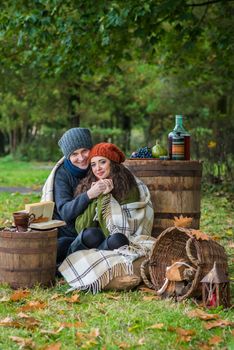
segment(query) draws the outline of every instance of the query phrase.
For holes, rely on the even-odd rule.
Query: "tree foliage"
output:
[[[8,139],[11,151],[36,141],[33,154],[38,157],[36,150],[38,142],[44,143],[42,138],[49,135],[52,143],[66,128],[80,124],[91,127],[97,141],[104,139],[117,142],[126,150],[132,150],[143,143],[152,144],[156,138],[164,138],[173,126],[173,115],[177,113],[187,114],[188,118],[187,124],[193,135],[193,150],[196,157],[206,157],[213,161],[226,161],[228,168],[232,162],[231,150],[233,146],[233,52],[234,45],[233,14],[234,8],[232,0],[120,0],[103,2],[86,0],[42,0],[10,2],[3,0],[0,5],[0,72],[1,82],[0,127],[6,145]],[[45,158],[56,152],[51,144],[51,151],[45,154]],[[209,142],[215,143],[216,147],[208,148]],[[5,149],[0,143],[0,151]]]

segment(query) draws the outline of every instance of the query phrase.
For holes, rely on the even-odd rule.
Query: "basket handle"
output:
[[[198,266],[199,262],[198,258],[197,260],[192,254],[191,249],[192,242],[193,243],[197,244],[196,243],[195,241],[194,238],[190,238],[186,243],[186,251],[187,255],[191,261],[194,265]]]
[[[147,259],[143,261],[140,267],[140,270],[141,276],[143,280],[147,287],[151,288],[149,289],[154,289],[154,285],[150,282],[146,275],[145,270],[146,268],[149,264],[150,259]]]

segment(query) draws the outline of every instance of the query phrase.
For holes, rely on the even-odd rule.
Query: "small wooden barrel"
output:
[[[202,162],[198,161],[181,161],[146,159],[129,159],[124,162],[124,165],[128,167],[132,173],[142,180],[148,187],[151,194],[151,198],[154,209],[154,222],[152,235],[156,237],[167,228],[173,226],[174,217],[181,215],[194,218],[191,227],[198,230],[200,221],[200,203],[201,199],[200,194],[201,190]]]
[[[57,247],[57,229],[45,231],[38,231],[34,230],[25,232],[13,232],[4,230],[0,231],[0,283],[7,283],[13,288],[23,288],[32,287],[37,284],[44,286],[49,286],[53,284],[55,280]]]

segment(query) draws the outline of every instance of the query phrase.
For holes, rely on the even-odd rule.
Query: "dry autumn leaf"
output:
[[[30,339],[28,338],[24,338],[16,336],[10,336],[9,338],[15,342],[20,345],[20,349],[21,349],[25,348],[30,349],[32,350],[36,348],[36,346],[34,342]]]
[[[186,342],[190,342],[192,338],[196,333],[195,330],[188,330],[181,328],[176,328],[175,330],[178,336],[177,338],[179,341]]]
[[[194,218],[184,217],[181,215],[178,217],[174,216],[174,226],[179,227],[190,227],[193,219]]]
[[[210,338],[209,341],[209,345],[213,345],[221,343],[224,341],[220,336],[214,336]]]
[[[118,301],[121,297],[122,296],[116,296],[109,294],[107,294],[106,297],[108,299],[114,300]]]
[[[234,322],[232,322],[227,320],[223,320],[219,319],[221,320],[213,321],[209,322],[204,325],[204,328],[207,330],[217,327],[221,327],[232,326],[234,325]]]
[[[60,350],[62,345],[61,342],[57,342],[52,344],[46,346],[46,347],[43,348],[43,350]]]
[[[7,317],[1,320],[0,321],[0,326],[9,327],[11,327],[20,328],[21,326],[20,322],[17,321],[10,317]]]
[[[69,303],[78,303],[80,302],[80,298],[79,294],[73,294],[71,297],[63,298],[63,300]]]
[[[67,328],[79,328],[84,326],[84,323],[79,321],[75,321],[77,322],[67,322],[61,323],[60,327]]]
[[[191,232],[190,233],[198,240],[208,240],[206,241],[210,240],[210,237],[206,234],[199,230],[195,230],[193,229],[189,231]]]
[[[143,296],[142,300],[143,298],[143,301],[161,300],[159,299],[161,299],[160,296],[154,295],[150,296]]]
[[[21,311],[32,311],[36,310],[43,309],[47,306],[46,305],[44,302],[36,301],[31,301],[29,302],[21,307],[21,308],[18,309]]]
[[[162,329],[164,327],[164,323],[159,323],[155,324],[151,326],[147,327],[147,329]]]
[[[198,349],[201,350],[211,350],[212,348],[212,346],[206,343],[202,343],[204,342],[198,344]]]
[[[30,291],[26,290],[19,290],[15,291],[10,297],[10,300],[13,301],[18,301],[26,298],[30,295]]]
[[[137,345],[144,345],[145,343],[145,338],[140,338],[137,343]]]
[[[130,347],[130,345],[128,343],[124,342],[119,342],[121,343],[116,343],[116,344],[119,348],[121,350],[129,349]]]
[[[151,289],[147,287],[140,286],[138,289],[140,291],[146,293],[155,294],[156,293],[154,289]]]
[[[50,299],[53,300],[58,299],[62,297],[62,294],[61,294],[56,293],[52,295]]]
[[[96,344],[96,340],[95,340],[100,334],[100,332],[98,328],[97,328],[90,330],[90,333],[77,332],[76,335],[76,341],[78,345],[82,344],[81,348],[89,348],[87,347],[93,344],[94,345]]]
[[[10,297],[9,296],[5,296],[1,298],[0,301],[1,302],[9,302],[10,301]]]
[[[219,317],[219,315],[217,314],[209,314],[200,309],[196,309],[191,311],[190,311],[186,314],[190,317],[195,318],[195,317],[200,319],[203,320],[209,320],[218,319]]]

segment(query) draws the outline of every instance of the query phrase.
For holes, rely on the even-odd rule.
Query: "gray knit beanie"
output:
[[[61,138],[58,142],[58,144],[62,151],[65,157],[68,159],[73,152],[78,149],[83,148],[91,149],[92,147],[92,140],[90,130],[86,128],[71,128],[65,132]]]

